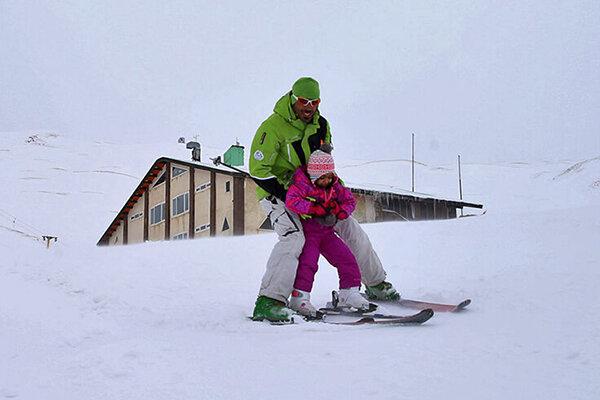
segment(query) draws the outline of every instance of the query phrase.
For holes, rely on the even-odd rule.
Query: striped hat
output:
[[[320,150],[315,150],[311,155],[307,164],[307,172],[310,178],[313,183],[319,178],[324,175],[331,172],[335,174],[335,166],[334,161],[332,155]]]

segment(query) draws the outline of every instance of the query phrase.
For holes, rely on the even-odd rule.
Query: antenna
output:
[[[413,132],[412,137],[412,192],[416,191],[415,190],[415,154],[414,147],[415,149],[414,142],[414,138],[415,136]]]

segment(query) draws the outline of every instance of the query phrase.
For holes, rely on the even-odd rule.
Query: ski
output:
[[[347,309],[331,308],[323,308],[318,311],[316,316],[309,317],[305,316],[303,318],[309,322],[319,322],[338,325],[353,325],[376,324],[416,325],[424,323],[434,315],[433,309],[426,309],[411,315],[395,315],[379,313],[374,313],[368,314],[367,312],[355,311],[351,311]],[[267,323],[271,325],[287,325],[294,324],[293,316],[289,321],[275,321],[263,320],[257,322]],[[359,319],[352,321],[336,321],[335,316],[350,317],[355,317]],[[247,318],[252,320],[252,316]]]
[[[425,309],[416,314],[405,316],[394,316],[388,315],[374,316],[376,315],[366,316],[359,314],[360,318],[354,321],[337,321],[329,317],[339,315],[346,315],[344,314],[325,314],[320,321],[330,324],[341,325],[356,325],[375,324],[398,325],[419,325],[429,320],[434,315],[434,311],[430,309]]]
[[[328,302],[326,306],[317,310],[323,314],[341,314],[348,315],[367,314],[371,313],[377,310],[378,307],[377,304],[369,303],[369,309],[365,310],[360,310],[348,308],[342,308],[338,307],[332,303]]]
[[[320,308],[317,312],[321,314],[321,318],[325,315],[336,315],[345,316],[362,317],[366,317],[388,319],[393,319],[411,317],[406,315],[398,315],[379,313],[374,313],[373,310],[367,310],[363,311],[359,310],[354,311],[347,309],[334,308],[330,307],[326,307],[324,308]],[[318,319],[319,317],[315,318]]]
[[[408,308],[420,310],[431,309],[436,312],[458,312],[463,310],[471,303],[471,299],[467,299],[457,304],[450,304],[438,303],[416,300],[400,298],[399,300],[382,300],[384,301],[376,300],[379,302],[385,303],[396,304]]]

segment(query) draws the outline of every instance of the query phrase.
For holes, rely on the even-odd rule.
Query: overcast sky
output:
[[[205,146],[225,148],[237,139],[248,145],[259,123],[269,115],[275,102],[299,76],[311,75],[321,82],[322,112],[331,123],[337,156],[368,159],[410,158],[410,133],[416,133],[418,158],[431,163],[451,162],[460,152],[466,160],[483,162],[565,158],[578,159],[600,156],[600,1],[475,2],[337,2],[299,2],[101,1],[42,2],[0,0],[0,132],[40,129],[66,134],[129,141],[198,136]]]

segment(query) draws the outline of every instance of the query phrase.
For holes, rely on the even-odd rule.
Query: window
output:
[[[195,228],[195,233],[199,233],[207,230],[210,229],[210,224],[205,224],[203,225]]]
[[[230,228],[229,224],[226,217],[224,220],[224,221],[222,229],[222,231],[225,231],[230,229]]]
[[[139,212],[135,214],[130,217],[130,220],[133,221],[139,219],[143,216],[143,212]]]
[[[166,178],[166,174],[163,172],[159,177],[155,183],[154,182],[153,187],[156,187],[161,184],[165,182]]]
[[[188,211],[189,211],[189,193],[185,193],[180,195],[172,199],[172,216],[176,216],[184,213]]]
[[[173,240],[183,240],[188,239],[188,233],[186,232],[173,236]]]
[[[230,181],[226,181],[225,184],[225,192],[230,192],[231,188],[231,183]]]
[[[187,170],[186,169],[175,166],[173,166],[172,169],[172,178],[174,178],[187,172]]]
[[[203,191],[206,190],[211,187],[211,183],[210,182],[206,182],[200,185],[195,188],[195,192],[198,193]]]
[[[150,222],[151,226],[157,224],[161,222],[165,219],[165,203],[160,203],[151,209]]]

